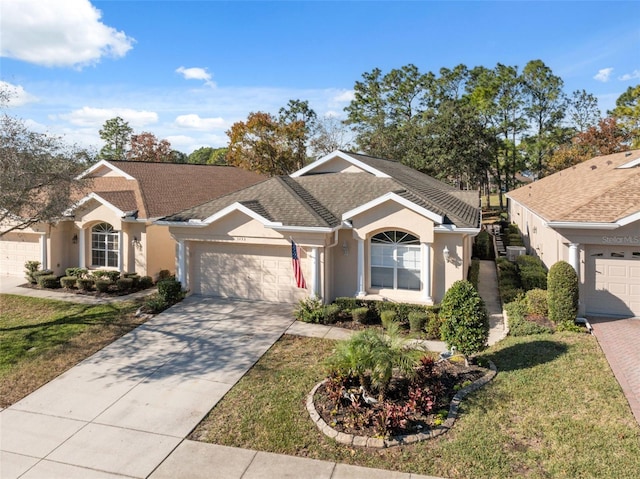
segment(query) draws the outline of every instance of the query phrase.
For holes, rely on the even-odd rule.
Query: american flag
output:
[[[298,247],[293,240],[291,246],[292,262],[294,275],[296,282],[297,287],[300,288],[306,289],[306,283],[302,271],[298,251]]]

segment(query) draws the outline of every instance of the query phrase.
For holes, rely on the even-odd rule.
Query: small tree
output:
[[[564,261],[559,261],[552,266],[548,274],[548,301],[549,319],[558,324],[566,322],[574,322],[577,316],[579,296],[579,286],[577,273],[570,264]]]
[[[455,346],[458,351],[465,356],[479,352],[485,347],[489,333],[489,321],[487,312],[483,301],[476,290],[470,282],[465,280],[455,282],[446,292],[441,304],[440,316],[443,321],[441,328],[442,339],[447,343],[448,347]]]

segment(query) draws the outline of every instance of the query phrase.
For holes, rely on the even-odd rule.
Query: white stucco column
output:
[[[119,242],[118,249],[118,268],[121,273],[124,272],[124,257],[123,259],[124,251],[124,235],[122,230],[121,229],[118,233],[118,238]]]
[[[184,240],[179,240],[177,243],[177,255],[176,253],[177,262],[176,267],[177,279],[181,284],[184,289],[186,285],[186,265],[185,244]]]
[[[569,243],[569,264],[573,267],[577,274],[579,280],[580,278],[579,255],[579,243]]]
[[[48,269],[48,265],[47,244],[47,237],[46,233],[41,233],[39,239],[40,257],[41,269],[44,270]]]
[[[79,254],[78,263],[78,267],[82,268],[86,268],[85,247],[85,230],[81,228],[78,234],[78,248]]]
[[[422,242],[421,244],[422,262],[422,287],[423,285],[422,294],[422,301],[432,303],[431,292],[431,244]]]
[[[361,297],[366,295],[365,286],[365,277],[364,266],[365,262],[364,245],[364,240],[357,237],[357,275],[358,289],[356,293],[356,297]]]
[[[319,263],[318,258],[318,247],[312,247],[310,252],[308,256],[309,257],[311,273],[310,282],[310,298],[319,298],[319,291],[318,284],[319,286],[318,273],[318,267]]]

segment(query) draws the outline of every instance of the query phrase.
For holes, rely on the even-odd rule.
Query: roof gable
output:
[[[357,158],[354,154],[337,150],[315,161],[303,168],[291,174],[292,179],[306,175],[330,173],[349,173],[366,172],[378,177],[388,178],[390,176],[376,169]]]

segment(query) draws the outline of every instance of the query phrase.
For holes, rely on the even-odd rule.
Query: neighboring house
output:
[[[445,292],[454,281],[466,278],[471,256],[473,237],[479,232],[481,216],[478,191],[461,191],[397,162],[337,150],[289,176],[276,177],[166,218],[156,223],[168,226],[172,235],[178,242],[178,278],[195,294],[274,301],[293,302],[309,296],[321,298],[327,303],[340,296],[368,297],[430,304],[441,300]],[[300,248],[300,261],[308,289],[297,288],[292,269],[292,239]]]
[[[510,220],[519,226],[524,235],[525,243],[531,254],[538,255],[548,268],[560,259],[569,262],[576,270],[580,279],[580,314],[628,316],[640,316],[640,150],[597,157],[564,170],[508,193]]]
[[[4,275],[24,275],[24,262],[32,260],[40,261],[44,268],[52,269],[56,275],[62,275],[67,267],[85,267],[91,269],[112,269],[154,276],[162,269],[174,271],[176,259],[176,243],[171,237],[166,226],[152,224],[156,219],[205,202],[233,191],[266,180],[263,176],[234,167],[121,161],[100,161],[81,175],[86,181],[83,194],[72,200],[74,204],[58,221],[11,232],[0,238],[0,272]]]

